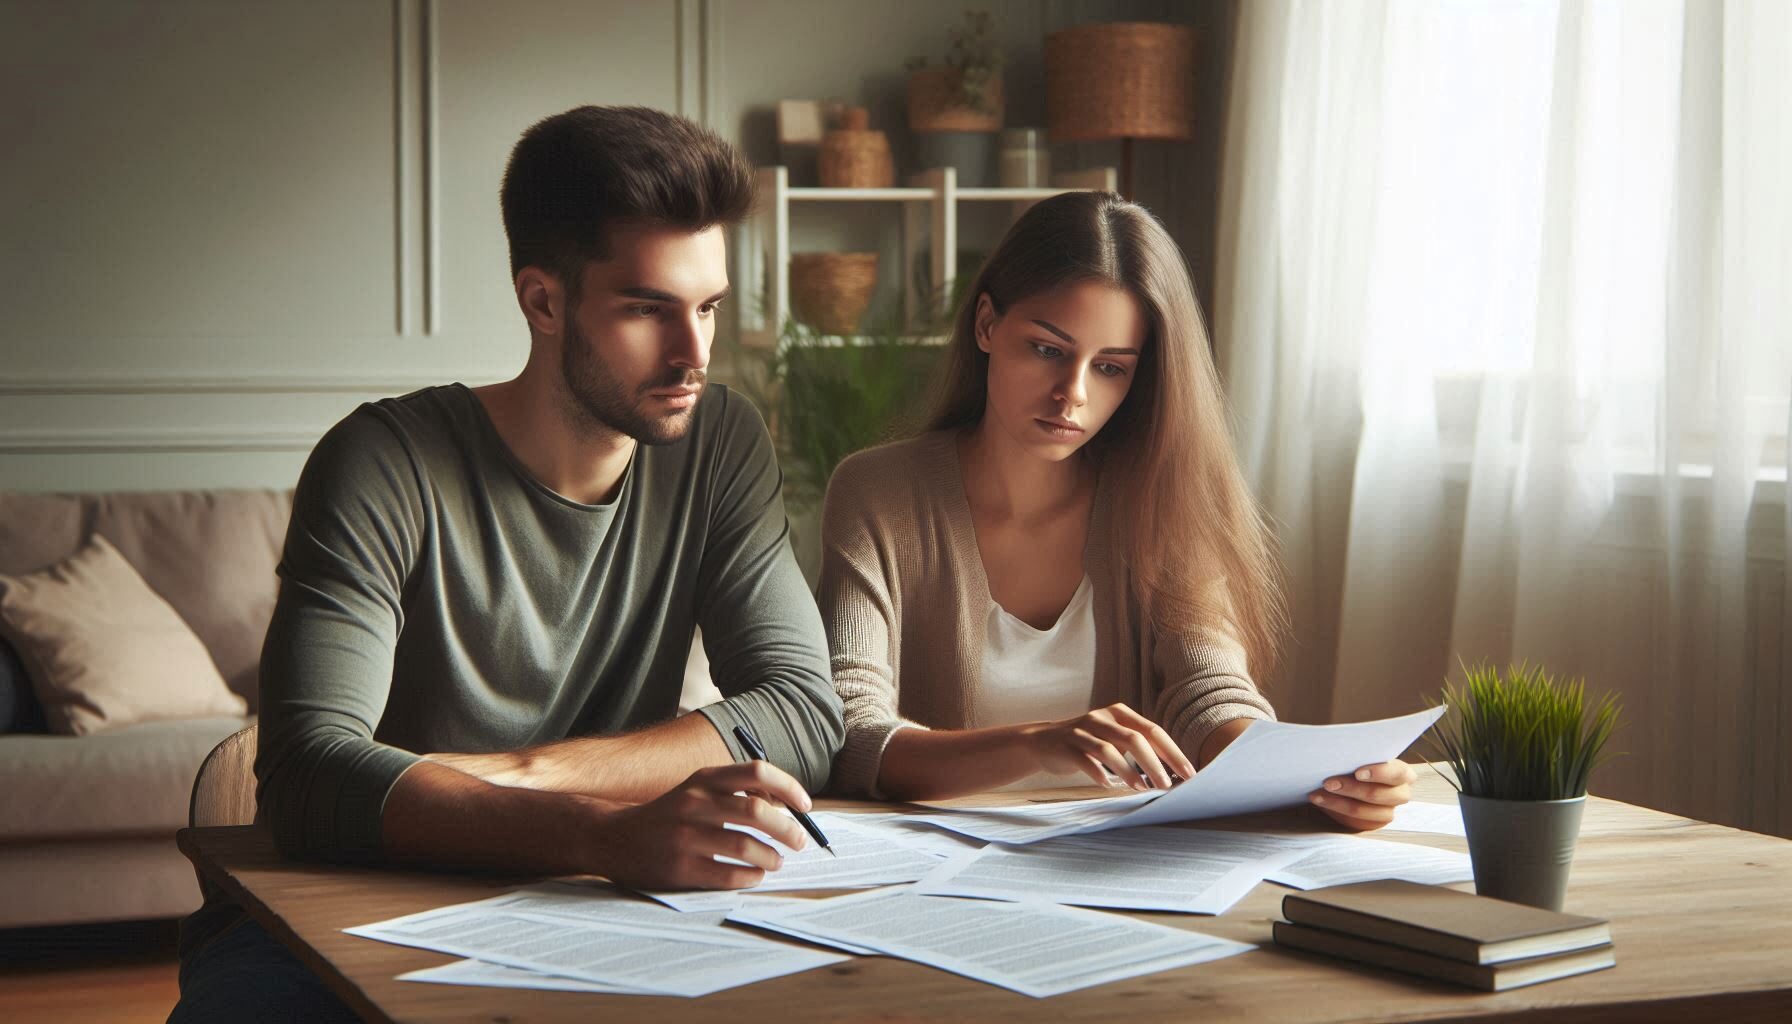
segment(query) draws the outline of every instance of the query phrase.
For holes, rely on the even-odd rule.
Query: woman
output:
[[[1209,762],[1254,719],[1274,717],[1248,669],[1270,671],[1285,617],[1269,535],[1235,462],[1222,399],[1188,272],[1173,241],[1149,212],[1110,193],[1077,192],[1039,202],[1015,224],[981,271],[955,321],[942,395],[928,431],[912,439],[859,453],[843,462],[830,482],[824,512],[821,602],[849,733],[834,769],[837,789],[895,799],[940,798],[1079,772],[1099,784],[1166,787]],[[1396,761],[1325,781],[1312,800],[1352,829],[1378,828],[1409,795],[1410,768]]]

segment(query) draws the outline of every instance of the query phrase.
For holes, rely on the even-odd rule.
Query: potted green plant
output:
[[[964,24],[953,29],[951,45],[943,66],[930,66],[923,56],[907,61],[907,107],[910,130],[917,135],[924,166],[955,166],[961,186],[976,187],[990,183],[995,134],[1001,129],[1004,115],[1003,68],[1005,57],[994,38],[992,17],[986,11],[966,11]]]
[[[1447,712],[1433,727],[1430,735],[1458,790],[1478,894],[1556,910],[1561,910],[1591,772],[1606,760],[1605,747],[1619,721],[1620,707],[1610,692],[1589,706],[1582,679],[1561,680],[1537,667],[1519,666],[1503,672],[1485,664],[1465,667],[1463,684],[1446,683],[1442,695]]]
[[[761,409],[773,434],[784,476],[784,497],[792,521],[793,547],[804,570],[813,580],[819,559],[818,514],[828,481],[839,462],[853,452],[896,438],[919,426],[925,414],[926,391],[944,350],[930,335],[932,324],[918,332],[903,328],[896,316],[874,317],[847,343],[791,318],[784,322],[774,348],[737,347],[732,351],[730,381]]]

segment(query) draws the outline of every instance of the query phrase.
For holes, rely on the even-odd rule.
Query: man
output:
[[[290,857],[595,874],[637,886],[730,888],[753,884],[780,863],[776,849],[726,824],[751,825],[795,849],[806,840],[777,804],[803,808],[825,780],[843,731],[818,614],[789,550],[776,459],[759,415],[737,395],[704,380],[719,305],[728,293],[723,229],[749,212],[751,173],[734,147],[686,120],[646,109],[582,107],[535,124],[515,147],[501,189],[517,301],[532,334],[529,361],[515,380],[476,389],[447,385],[360,407],[329,432],[311,455],[299,484],[280,570],[281,592],[262,656],[259,812]],[[188,922],[177,1020],[346,1011],[257,927],[241,920],[219,937],[206,923],[239,912],[210,906]],[[693,628],[700,626],[723,702],[675,718]],[[754,733],[773,763],[750,762],[731,734],[737,724]],[[257,988],[291,986],[266,1002],[243,1002],[250,977]]]

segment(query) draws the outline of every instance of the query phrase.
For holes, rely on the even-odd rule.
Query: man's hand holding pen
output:
[[[796,851],[810,842],[798,822],[782,808],[805,812],[813,805],[798,781],[768,761],[758,760],[698,770],[677,787],[651,802],[605,812],[603,826],[593,838],[593,869],[620,884],[643,889],[733,889],[756,885],[783,863],[779,850],[744,830],[753,828]],[[730,858],[743,864],[726,863],[716,857]]]

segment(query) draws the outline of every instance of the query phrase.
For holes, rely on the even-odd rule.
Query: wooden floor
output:
[[[10,1024],[59,1024],[164,1022],[177,1000],[176,920],[0,930],[0,1019]]]

